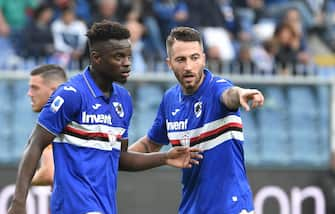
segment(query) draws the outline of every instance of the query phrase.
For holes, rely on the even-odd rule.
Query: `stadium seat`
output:
[[[163,95],[163,92],[160,86],[159,85],[147,84],[142,84],[144,85],[139,85],[139,86],[136,91],[136,103],[138,108],[148,110],[148,107],[157,110]]]
[[[244,147],[245,151],[246,163],[249,165],[256,165],[261,161],[260,158],[259,152],[260,150],[259,146],[258,131],[258,127],[255,115],[255,112],[249,112],[247,113],[243,110],[241,110],[241,116],[243,124],[244,139],[245,139]]]
[[[132,118],[133,127],[137,127],[135,128],[134,137],[135,135],[137,139],[138,138],[146,134],[153,123],[156,116],[156,114],[157,108],[156,110],[152,109],[142,109],[138,108],[135,112],[134,110],[133,120]]]
[[[268,108],[276,110],[281,110],[286,108],[287,104],[287,99],[285,96],[285,91],[283,87],[273,86],[269,86],[264,89],[264,93],[263,91],[266,101],[265,106]]]
[[[267,129],[269,130],[265,130],[261,132],[260,141],[261,152],[260,154],[262,159],[261,165],[264,166],[286,166],[290,164],[290,148],[291,146],[289,140],[288,142],[288,137],[285,132],[273,130],[272,128]]]
[[[292,131],[293,129],[293,134],[295,133],[294,130],[299,129],[299,131],[314,132],[319,129],[318,124],[318,118],[296,114],[291,116],[288,119],[288,123],[289,131]]]
[[[299,130],[295,130],[293,135],[291,135],[290,139],[292,147],[292,159],[296,164],[308,166],[317,166],[321,164],[320,161],[320,157],[321,145],[319,141],[319,133],[315,132],[311,132]]]
[[[316,117],[317,113],[317,109],[316,98],[315,94],[313,93],[313,89],[309,86],[290,86],[288,90],[288,102],[289,116],[291,117],[294,115],[302,115],[310,117]]]
[[[0,108],[0,112],[8,112],[11,110],[12,106],[12,97],[13,99],[12,88],[13,83],[12,81],[8,81],[0,80],[0,101],[1,103]]]
[[[13,146],[13,140],[12,136],[13,136],[11,128],[9,126],[5,125],[6,126],[2,126],[0,130],[1,141],[0,158],[0,162],[5,163],[9,163],[14,161],[16,159],[14,158],[13,157],[11,151],[10,153],[10,148],[12,144]],[[4,124],[6,123],[1,123]]]
[[[328,118],[330,113],[330,95],[331,87],[327,86],[318,86],[316,90],[317,96],[316,94],[318,105],[319,103],[319,117],[323,119]]]
[[[283,111],[273,110],[266,107],[259,111],[257,111],[257,118],[259,122],[259,126],[260,130],[267,130],[270,128],[273,130],[275,130],[283,132],[287,129],[287,115],[285,111]]]

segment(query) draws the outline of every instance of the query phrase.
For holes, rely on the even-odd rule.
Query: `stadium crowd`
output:
[[[164,41],[171,28],[182,25],[196,28],[202,33],[209,67],[218,73],[228,71],[240,74],[311,74],[316,73],[313,61],[313,56],[308,45],[308,36],[316,35],[323,40],[330,51],[335,51],[335,0],[233,0],[210,0],[206,1],[198,0],[96,0],[92,1],[84,0],[24,0],[10,1],[0,0],[0,70],[28,70],[40,64],[47,63],[54,63],[60,65],[68,70],[81,70],[88,60],[85,33],[92,23],[104,19],[118,21],[126,25],[130,29],[133,48],[133,72],[160,71],[168,69],[164,62],[166,55]]]

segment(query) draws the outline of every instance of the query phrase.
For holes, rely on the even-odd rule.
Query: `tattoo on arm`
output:
[[[228,108],[232,110],[236,110],[238,109],[240,105],[239,94],[239,88],[237,87],[232,87],[223,93],[223,98],[222,98],[224,103]]]

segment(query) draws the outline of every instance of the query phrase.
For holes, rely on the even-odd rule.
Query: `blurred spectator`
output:
[[[280,70],[276,71],[282,74],[289,74],[290,71],[297,65],[298,61],[298,56],[299,48],[298,50],[299,41],[298,37],[295,31],[292,26],[286,23],[282,23],[277,26],[275,31],[274,38],[277,43],[278,47],[278,51],[275,56],[276,63],[279,65],[278,69]]]
[[[321,177],[321,187],[325,195],[326,201],[326,209],[327,209],[326,213],[332,214],[335,213],[335,202],[334,204],[335,198],[335,154],[334,151],[331,155],[330,167],[326,174]]]
[[[199,23],[203,34],[204,43],[207,55],[209,60],[213,61],[219,60],[222,62],[230,61],[234,59],[236,55],[236,51],[238,48],[238,43],[235,43],[238,37],[239,31],[240,30],[238,20],[237,20],[230,0],[211,0],[207,1],[203,1],[197,2],[199,8],[201,8],[199,16],[202,17],[207,17],[201,19]],[[192,1],[187,1],[188,4],[192,4]],[[190,21],[194,23],[191,19]]]
[[[235,0],[232,2],[237,14],[240,15],[245,18],[250,22],[253,24],[256,23],[265,16],[264,11],[265,10],[264,6],[264,0]]]
[[[118,0],[98,0],[97,3],[97,12],[92,16],[94,16],[93,19],[95,21],[100,21],[106,19],[106,20],[122,22],[118,16],[117,9],[118,11]]]
[[[309,28],[313,27],[316,23],[316,19],[314,15],[309,9],[304,1],[294,0],[264,0],[265,5],[266,7],[266,11],[268,15],[274,17],[279,20],[281,15],[285,11],[290,8],[294,8],[298,10],[302,17],[303,24],[308,28]]]
[[[206,27],[204,28],[203,29],[203,33],[204,43],[206,47],[206,51],[208,59],[216,61],[217,60],[224,62],[230,61],[234,59],[235,57],[235,52],[233,44],[229,34],[223,27]]]
[[[240,72],[237,74],[254,74],[256,66],[251,57],[251,48],[249,44],[247,43],[242,43],[240,46],[240,47],[237,58],[233,66],[234,66],[232,70],[236,72],[236,71]]]
[[[35,9],[33,14],[33,18],[26,27],[24,31],[23,38],[23,44],[24,50],[22,50],[24,57],[28,58],[33,57],[38,59],[50,56],[54,53],[55,50],[54,45],[53,38],[51,30],[50,25],[53,15],[53,11],[50,5],[42,4]]]
[[[88,24],[92,23],[92,19],[91,8],[92,5],[89,0],[76,0],[75,3],[75,12],[78,18],[85,22],[87,24]]]
[[[272,16],[268,16],[265,11],[266,11],[264,0],[237,0],[233,1],[234,7],[240,24],[242,35],[254,43],[261,43],[266,40],[272,37],[276,22],[276,20]]]
[[[79,60],[84,53],[86,47],[86,43],[87,39],[85,35],[86,35],[87,29],[85,23],[77,19],[74,11],[72,7],[64,8],[61,18],[54,21],[51,27],[53,35],[54,41],[54,45],[56,52],[55,60],[56,60],[55,64],[59,64],[63,66],[63,67],[67,67],[72,60],[76,61]]]
[[[190,9],[190,13],[189,22],[193,26],[194,24],[196,28],[209,27],[220,27],[225,29],[229,33],[232,38],[238,38],[238,35],[241,29],[234,9],[231,0],[210,0],[206,1],[198,0],[186,0],[185,2]],[[198,17],[193,17],[198,13]]]
[[[329,48],[334,52],[335,52],[335,0],[326,0],[323,7],[322,13],[324,17],[324,25],[322,28],[317,31],[319,35]]]
[[[318,26],[323,24],[325,20],[325,17],[323,11],[324,7],[324,5],[325,7],[327,2],[331,2],[334,0],[305,0],[306,4],[310,9],[311,10],[314,17],[315,25]]]
[[[68,7],[73,7],[74,5],[74,0],[44,0],[45,4],[46,4],[52,7],[53,9],[53,16],[52,21],[53,21],[60,18],[63,10]]]
[[[123,23],[127,22],[125,21],[132,15],[129,15],[132,9],[134,3],[135,2],[127,0],[129,1],[122,0],[124,1],[116,0],[97,0],[95,4],[96,4],[96,13],[93,14],[93,20],[96,21],[100,21],[105,19],[108,20],[115,21]]]
[[[278,50],[277,44],[274,39],[271,38],[262,42],[261,45],[257,45],[252,47],[250,51],[251,58],[255,65],[255,73],[259,74],[270,75],[271,75],[275,73],[275,56]]]
[[[177,26],[184,25],[186,25],[189,16],[188,13],[188,8],[184,1],[180,0],[153,0],[153,10],[156,16],[161,32],[161,37],[163,42],[170,32],[171,29]]]
[[[36,7],[38,3],[36,0],[15,0],[17,1],[0,0],[0,38],[6,43],[10,43],[4,46],[12,46],[17,54],[21,49],[21,42],[22,31],[24,27],[29,19],[28,15],[30,11],[29,10]]]
[[[206,17],[205,14],[207,14],[206,8],[206,1],[200,0],[184,0],[188,8],[189,17],[188,21],[188,25],[196,29],[200,29],[201,27],[206,25],[204,22],[210,17]],[[204,18],[205,16],[206,18],[206,19]]]
[[[139,21],[143,24],[145,28],[144,30],[143,41],[145,48],[143,53],[145,57],[148,61],[165,61],[166,55],[164,41],[161,37],[161,32],[160,27],[154,13],[152,5],[152,0],[138,0],[134,2],[133,7],[130,13],[133,18]]]
[[[251,38],[251,36],[250,32],[244,30],[241,26],[240,20],[239,20],[231,0],[216,0],[213,5],[214,6],[216,5],[219,8],[219,12],[217,18],[222,17],[221,19],[223,22],[221,26],[225,28],[231,35],[233,37],[237,40],[241,41],[242,42],[249,42]],[[214,12],[214,8],[213,7],[213,10]]]
[[[142,52],[143,50],[143,43],[142,38],[144,30],[144,26],[140,23],[135,20],[129,20],[126,24],[126,26],[130,32],[131,37],[130,38],[132,46],[132,71],[135,73],[142,72],[146,72],[146,65],[143,56]]]
[[[285,13],[283,20],[283,22],[291,26],[294,31],[296,35],[296,39],[292,41],[294,48],[298,50],[297,61],[302,64],[307,64],[310,62],[311,58],[309,53],[308,52],[307,41],[306,34],[306,30],[303,25],[299,11],[295,8],[289,8]]]
[[[93,5],[92,1],[84,0],[42,0],[44,3],[52,7],[54,11],[54,13],[53,20],[57,19],[61,16],[62,12],[65,8],[72,7],[73,7],[77,17],[87,23],[91,23],[92,21],[91,9]]]

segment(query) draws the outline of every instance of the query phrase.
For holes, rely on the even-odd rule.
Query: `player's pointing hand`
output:
[[[250,101],[252,102],[251,107],[254,108],[262,106],[264,103],[264,97],[262,93],[258,90],[256,89],[241,89],[240,92],[240,105],[247,111],[251,110],[250,109],[250,107],[248,103]]]

